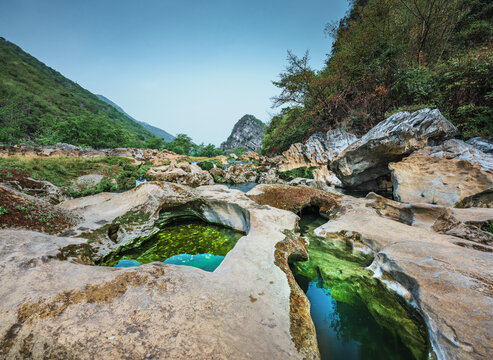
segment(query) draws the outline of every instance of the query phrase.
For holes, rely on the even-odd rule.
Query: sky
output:
[[[236,122],[245,114],[252,114],[266,123],[279,109],[272,109],[271,97],[280,93],[272,83],[285,68],[287,49],[301,56],[306,50],[310,50],[311,66],[317,69],[321,69],[331,48],[331,39],[324,35],[325,24],[344,17],[348,5],[346,0],[99,0],[72,1],[62,0],[0,0],[0,35],[93,93],[103,95],[122,107],[127,113],[139,120],[161,128],[173,134],[186,133],[197,143],[211,143],[218,145],[227,138]]]

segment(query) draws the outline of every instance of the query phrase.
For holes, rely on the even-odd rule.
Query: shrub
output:
[[[279,173],[279,178],[286,181],[290,181],[296,178],[303,178],[312,179],[314,178],[313,173],[313,169],[314,171],[315,167],[301,167],[299,168],[298,168],[282,172]]]
[[[214,168],[214,163],[211,161],[202,161],[197,163],[197,165],[203,170],[208,171]]]

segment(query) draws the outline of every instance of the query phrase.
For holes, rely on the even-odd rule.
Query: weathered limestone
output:
[[[312,179],[300,178],[296,178],[287,183],[287,185],[292,186],[303,186],[330,192],[335,192],[334,188],[332,188],[324,181]]]
[[[171,182],[195,187],[197,186],[214,184],[214,180],[208,171],[202,170],[199,166],[185,162],[177,162],[173,161],[170,164],[152,168],[146,173],[151,176],[152,176],[158,180]]]
[[[484,139],[479,137],[475,137],[470,139],[466,141],[466,143],[473,146],[484,153],[493,154],[493,141],[490,139]]]
[[[155,182],[141,185],[131,194],[102,194],[88,198],[82,202],[63,204],[80,212],[84,225],[101,224],[130,209],[159,209],[162,200],[173,194],[169,202],[187,203],[198,199],[209,204],[208,217],[226,223],[233,210],[227,208],[228,204],[243,208],[250,214],[248,232],[227,255],[225,259],[213,274],[191,267],[153,263],[134,268],[110,268],[81,265],[90,259],[92,245],[79,238],[55,237],[28,231],[0,230],[0,275],[3,285],[0,289],[0,348],[4,359],[15,359],[21,357],[60,359],[72,358],[87,359],[155,358],[184,359],[319,359],[314,327],[309,316],[309,306],[302,292],[289,274],[288,260],[293,253],[299,258],[307,255],[303,240],[282,233],[295,229],[297,217],[292,213],[266,206],[259,206],[238,191],[221,186],[203,187],[193,190],[175,185]]]
[[[60,143],[54,146],[45,146],[41,147],[22,145],[6,146],[8,145],[0,145],[0,157],[17,156],[42,157],[84,157],[107,156],[120,156],[129,158],[137,161],[148,160],[154,165],[160,165],[166,161],[177,160],[185,157],[174,153],[165,149],[161,151],[150,149],[118,148],[114,149],[101,149],[83,148],[68,144]]]
[[[251,115],[245,115],[236,123],[228,139],[220,145],[221,149],[225,152],[243,148],[253,151],[259,151],[261,147],[264,134],[264,129],[265,125],[258,119]]]
[[[484,153],[459,140],[450,140],[438,146],[423,148],[402,161],[389,165],[392,177],[394,198],[403,202],[428,203],[449,206],[455,206],[461,203],[466,204],[470,198],[474,206],[493,207],[490,194],[493,190],[493,156]]]
[[[255,187],[245,195],[261,205],[269,205],[278,208],[291,211],[298,214],[303,208],[313,206],[320,208],[320,215],[326,217],[330,217],[333,213],[337,211],[342,195],[312,188],[304,186],[297,186],[260,184]]]
[[[11,169],[3,175],[0,184],[3,184],[28,195],[35,196],[36,198],[44,200],[52,204],[56,204],[69,198],[70,196],[66,189],[57,186],[47,181],[42,181],[30,178],[23,172],[15,169]]]
[[[259,174],[258,183],[263,184],[271,184],[284,183],[284,180],[280,179],[278,173],[277,169],[273,168],[271,168],[266,172],[262,172]]]
[[[225,181],[236,184],[248,182],[257,182],[259,176],[259,172],[256,166],[252,164],[241,164],[235,165],[230,167],[226,169],[224,177]]]
[[[286,171],[300,167],[314,167],[327,165],[341,152],[351,144],[357,140],[356,136],[341,129],[329,130],[326,134],[318,133],[311,135],[304,144],[298,143],[294,144],[280,156],[277,160],[280,171]]]
[[[429,144],[446,140],[454,136],[457,130],[451,123],[442,116],[438,109],[424,109],[413,113],[401,112],[391,116],[378,124],[360,139],[349,146],[331,163],[331,168],[346,187],[357,188],[368,182],[376,180],[381,177],[389,174],[388,164],[400,160],[414,151],[424,147]]]
[[[315,180],[321,181],[332,186],[341,187],[342,185],[341,181],[340,181],[334,173],[328,169],[328,167],[324,165],[317,168],[313,170],[313,175]]]
[[[482,230],[480,226],[493,220],[493,208],[489,209],[473,208],[460,210],[458,214],[454,209],[438,205],[422,204],[407,204],[387,199],[374,193],[366,195],[366,199],[373,200],[366,205],[375,208],[379,215],[387,217],[405,224],[419,227],[440,233],[451,235],[482,244],[493,245],[493,234]]]
[[[493,351],[493,314],[491,310],[493,306],[493,267],[493,247],[475,243],[452,236],[439,234],[421,227],[410,226],[378,215],[375,210],[367,206],[370,200],[345,197],[345,205],[339,216],[316,230],[317,235],[330,237],[353,243],[355,249],[362,248],[370,248],[376,256],[371,268],[388,286],[395,289],[419,309],[426,320],[434,349],[440,358],[449,359],[488,359]],[[467,209],[456,209],[462,211]]]

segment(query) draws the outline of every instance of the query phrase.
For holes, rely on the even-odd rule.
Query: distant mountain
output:
[[[89,146],[97,148],[108,147],[136,147],[159,146],[160,139],[144,127],[77,84],[41,62],[14,44],[0,37],[0,143],[17,143],[54,144],[58,142],[70,143],[74,145]]]
[[[226,141],[221,144],[221,149],[226,152],[229,151],[242,148],[253,151],[258,151],[261,149],[264,132],[265,124],[254,116],[246,114],[235,125],[230,135]]]
[[[139,121],[134,118],[128,114],[119,106],[104,96],[102,95],[96,95],[99,99],[103,101],[112,106],[120,112],[129,118],[138,123],[153,134],[167,142],[172,141],[175,137],[167,132],[161,129],[151,125],[145,122]]]

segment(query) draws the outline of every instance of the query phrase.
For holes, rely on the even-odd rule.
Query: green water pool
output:
[[[310,311],[316,330],[319,347],[322,359],[342,360],[379,359],[429,359],[430,349],[426,327],[420,315],[397,295],[387,290],[379,280],[372,277],[372,272],[366,268],[373,261],[371,256],[353,252],[349,245],[337,240],[324,239],[314,236],[313,230],[327,221],[317,216],[308,214],[302,217],[300,224],[301,232],[308,236],[310,243],[308,250],[310,259],[306,262],[296,262],[290,266],[298,283],[309,299],[311,307]]]
[[[136,266],[156,261],[172,264],[184,265],[197,267],[207,271],[214,271],[243,234],[234,230],[196,220],[183,223],[178,222],[167,225],[154,235],[134,241],[113,251],[104,257],[100,265],[122,267]]]

